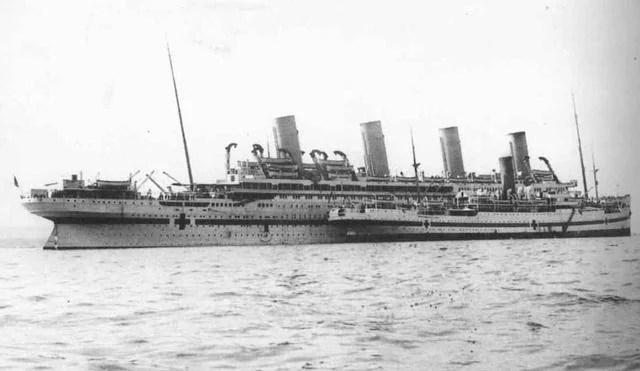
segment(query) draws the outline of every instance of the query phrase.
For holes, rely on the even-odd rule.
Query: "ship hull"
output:
[[[578,238],[601,237],[617,237],[630,236],[631,232],[629,228],[623,228],[619,229],[615,229],[584,231],[550,232],[532,232],[498,233],[397,233],[375,234],[358,233],[348,234],[347,238],[347,242],[353,243],[358,242],[398,242],[421,241],[443,241],[466,240],[493,240],[516,239],[534,239],[557,238]]]
[[[326,218],[331,207],[327,202],[311,201],[305,203],[295,200],[256,201],[240,205],[224,200],[172,202],[153,200],[116,200],[42,199],[25,203],[26,210],[54,222],[54,227],[44,246],[45,249],[80,249],[207,246],[290,245],[346,242],[345,227],[329,224]]]
[[[45,198],[26,202],[25,207],[31,212],[54,222],[53,231],[44,245],[44,249],[77,249],[215,246],[289,245],[359,242],[453,240],[530,238],[550,238],[624,236],[630,235],[630,211],[628,207],[614,213],[605,213],[600,209],[565,209],[554,212],[514,213],[479,213],[473,216],[454,216],[450,215],[420,216],[414,211],[368,209],[364,212],[350,208],[340,216],[336,208],[325,200],[278,199],[253,201],[239,205],[227,200],[216,199],[181,201],[143,200],[59,199]]]
[[[471,216],[434,215],[428,216],[420,216],[414,211],[368,209],[364,210],[332,210],[329,219],[332,224],[340,225],[346,228],[347,242],[396,241],[480,240],[513,239],[603,237],[630,236],[630,210],[626,208],[614,213],[605,214],[603,210],[593,209],[567,209],[554,212],[522,213],[481,213]]]
[[[123,224],[116,225],[98,224],[55,224],[52,232],[43,248],[48,249],[85,249],[120,248],[181,247],[236,246],[271,245],[291,245],[333,243],[342,243],[347,242],[345,232],[339,227],[326,225],[322,226],[308,225],[273,225],[268,233],[264,232],[264,228],[260,226],[232,225],[197,228],[191,228],[180,231],[172,226]]]

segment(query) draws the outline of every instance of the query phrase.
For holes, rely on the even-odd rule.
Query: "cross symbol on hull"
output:
[[[179,227],[180,230],[184,230],[186,225],[186,217],[185,213],[181,213],[178,221]]]

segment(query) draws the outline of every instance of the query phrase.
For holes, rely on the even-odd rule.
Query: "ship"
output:
[[[454,202],[424,202],[412,205],[393,203],[362,203],[335,208],[330,211],[329,223],[345,227],[348,242],[413,241],[493,239],[587,237],[614,237],[630,235],[630,196],[618,197],[609,197],[598,200],[571,199],[563,196],[543,199],[534,198],[530,199],[501,199],[491,196],[466,196],[458,194]]]
[[[495,187],[469,188],[467,184],[457,188],[457,192],[446,197],[439,197],[429,194],[421,195],[420,183],[416,180],[416,198],[419,202],[395,199],[387,200],[372,199],[367,202],[352,203],[330,210],[329,223],[345,227],[348,242],[449,240],[586,237],[607,237],[630,236],[631,199],[629,195],[612,197],[600,197],[598,193],[597,169],[593,160],[593,173],[596,197],[589,199],[575,99],[572,94],[573,106],[581,165],[584,195],[569,191],[577,186],[576,181],[563,185],[546,157],[538,157],[547,167],[547,171],[531,170],[525,131],[509,133],[509,155],[498,158],[500,185],[496,191]],[[441,129],[441,145],[445,170],[461,175],[465,175],[462,158],[457,127]],[[414,142],[412,137],[413,165],[417,176],[417,167]]]
[[[561,182],[546,158],[540,158],[547,166],[546,170],[531,169],[525,132],[515,132],[508,135],[512,156],[500,158],[500,172],[481,174],[465,172],[457,126],[439,129],[443,160],[442,175],[427,176],[418,170],[414,146],[414,176],[393,176],[389,170],[385,141],[380,120],[360,123],[364,153],[364,166],[355,168],[344,151],[314,149],[308,152],[310,162],[302,160],[307,152],[301,150],[295,115],[277,117],[272,125],[276,149],[274,158],[258,143],[251,145],[251,160],[238,161],[236,166],[231,166],[231,153],[239,144],[231,143],[225,147],[225,177],[213,183],[194,183],[170,50],[167,46],[189,180],[186,184],[164,173],[175,181],[171,187],[162,187],[149,172],[141,182],[135,180],[137,172],[124,179],[87,182],[76,174],[62,181],[62,189],[34,188],[23,198],[23,205],[30,212],[53,222],[53,229],[43,249],[58,249],[317,244],[374,241],[487,238],[617,236],[630,234],[630,196],[592,200],[585,194],[574,191],[578,181]],[[149,181],[160,190],[157,196],[142,192],[142,183]]]

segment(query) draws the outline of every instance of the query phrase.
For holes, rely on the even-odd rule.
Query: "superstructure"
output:
[[[305,153],[301,148],[295,116],[276,117],[273,127],[275,156],[266,155],[262,144],[253,144],[250,151],[252,160],[238,161],[236,168],[231,165],[231,153],[238,143],[230,143],[225,149],[225,178],[210,184],[197,183],[193,178],[172,63],[170,63],[189,178],[187,185],[177,181],[165,190],[149,173],[144,176],[161,190],[158,197],[140,193],[141,184],[133,180],[133,175],[122,181],[97,180],[89,185],[75,175],[64,181],[62,190],[34,189],[23,199],[28,212],[53,221],[53,229],[44,247],[51,249],[291,244],[341,243],[351,241],[476,238],[597,236],[602,235],[628,235],[630,231],[629,197],[602,199],[595,202],[570,190],[578,185],[576,181],[561,182],[546,158],[539,157],[547,166],[547,170],[531,169],[525,132],[509,133],[510,156],[500,158],[500,171],[487,174],[467,173],[464,169],[458,127],[440,128],[443,168],[442,175],[429,177],[419,172],[414,153],[414,176],[392,176],[389,170],[385,141],[380,120],[360,124],[364,154],[364,167],[354,168],[345,151],[313,149]]]

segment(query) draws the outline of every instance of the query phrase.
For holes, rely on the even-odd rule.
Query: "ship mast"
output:
[[[173,84],[177,107],[181,130],[186,160],[188,170],[190,189],[192,191],[194,191],[194,185],[191,167],[186,138],[184,128],[180,105],[179,101],[178,92],[174,72],[169,44],[167,42],[167,49],[169,60],[172,77]]]
[[[268,158],[272,157],[270,155],[270,145],[269,138],[267,135],[267,156]]]
[[[594,184],[595,192],[596,202],[599,202],[598,183],[597,176],[597,172],[600,170],[596,168],[594,152],[592,147],[592,158],[593,170]]]
[[[416,190],[417,194],[418,202],[420,202],[420,189],[419,185],[418,168],[420,164],[416,162],[416,157],[414,141],[412,130],[412,128],[410,128],[411,144],[412,148],[413,162],[412,166],[414,169],[414,173],[416,181]]]
[[[577,110],[576,112],[575,98],[573,93],[571,94],[573,105],[574,115],[577,133],[578,142],[578,146],[580,158],[582,175],[584,192],[584,197],[588,200],[588,192],[586,179],[586,175],[582,148],[579,128]]]

